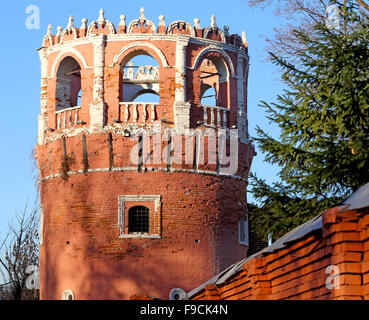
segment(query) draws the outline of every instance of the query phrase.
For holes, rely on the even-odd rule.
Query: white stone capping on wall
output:
[[[216,171],[204,170],[191,169],[171,168],[170,173],[179,173],[200,174],[214,176],[231,178],[236,180],[240,180],[244,182],[248,183],[248,179],[237,175],[224,173],[221,172],[217,173]],[[111,170],[114,172],[137,172],[137,165],[132,167],[115,167]],[[62,172],[57,174],[53,174],[40,179],[39,183],[49,180],[62,177],[63,176]],[[149,172],[161,172],[168,173],[167,168],[149,167],[144,167]],[[98,168],[94,169],[87,169],[87,173],[104,172],[111,172],[110,168]],[[77,171],[70,171],[66,174],[70,175],[81,174],[86,174],[85,170],[79,170]],[[254,148],[252,144],[250,142],[250,146]]]

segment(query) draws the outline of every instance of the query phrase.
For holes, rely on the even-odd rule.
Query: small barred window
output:
[[[128,215],[128,232],[131,233],[148,233],[149,231],[149,210],[147,207],[141,206],[135,206],[130,209]]]

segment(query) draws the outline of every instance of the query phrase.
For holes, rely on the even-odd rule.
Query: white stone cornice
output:
[[[107,42],[125,41],[130,41],[134,40],[139,41],[177,41],[178,38],[185,39],[190,43],[204,45],[219,49],[237,53],[241,53],[248,59],[248,55],[246,51],[234,45],[221,42],[214,40],[187,36],[183,34],[171,34],[173,35],[165,34],[109,34],[105,37]],[[53,46],[49,47],[50,53],[63,49],[67,45],[71,47],[75,46],[89,43],[93,42],[98,35],[92,33],[91,35],[81,38],[69,40],[63,43],[54,44]]]

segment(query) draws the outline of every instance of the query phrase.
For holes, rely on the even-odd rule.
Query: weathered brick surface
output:
[[[218,293],[212,297],[222,300],[256,299],[275,300],[289,299],[298,300],[306,300],[310,299],[319,300],[366,300],[369,296],[369,247],[367,239],[367,234],[369,227],[369,211],[365,210],[341,212],[338,207],[323,212],[323,225],[322,229],[297,241],[269,254],[257,256],[245,263],[240,271],[229,278],[221,285],[213,286],[212,290]],[[333,278],[329,278],[332,274],[327,273],[327,266],[336,266],[338,271],[338,282],[331,282]],[[206,299],[207,290],[201,290],[190,298],[196,300]],[[334,284],[339,286],[330,287],[326,284]]]

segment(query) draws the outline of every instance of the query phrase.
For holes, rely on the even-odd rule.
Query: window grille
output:
[[[148,233],[149,231],[149,210],[147,207],[141,206],[137,206],[130,209],[128,215],[128,232],[131,233]]]

